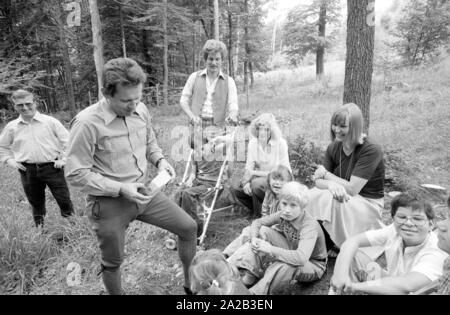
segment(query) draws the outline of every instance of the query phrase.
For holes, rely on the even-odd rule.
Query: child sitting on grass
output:
[[[280,192],[279,211],[271,215],[255,220],[250,227],[251,240],[240,247],[227,261],[240,269],[244,284],[250,287],[250,292],[257,295],[271,294],[282,291],[286,287],[293,282],[305,283],[320,280],[326,270],[327,254],[324,235],[317,221],[313,218],[305,210],[308,200],[308,191],[307,187],[297,182],[291,182],[284,185]]]
[[[425,287],[442,276],[444,263],[447,254],[438,248],[438,237],[433,231],[435,216],[432,206],[428,203],[408,194],[400,194],[391,201],[391,214],[394,222],[389,226],[381,229],[368,231],[352,237],[345,241],[336,262],[333,276],[331,280],[331,288],[330,293],[336,294],[347,293],[356,293],[393,295],[408,294],[415,292]],[[385,254],[387,268],[383,269],[360,249],[371,246],[381,246]]]
[[[200,197],[205,194],[208,190],[214,188],[218,179],[223,160],[223,152],[226,145],[229,145],[231,138],[226,136],[219,136],[221,130],[214,126],[210,126],[198,133],[194,133],[194,140],[191,146],[193,149],[193,157],[191,161],[191,173],[183,187],[175,193],[175,202],[193,218],[197,223],[198,228],[197,233],[198,238],[202,234],[203,228],[203,222],[198,216],[198,202]]]
[[[265,194],[265,197],[262,206],[262,216],[270,215],[278,211],[279,194],[283,185],[288,182],[292,181],[293,177],[291,171],[287,167],[282,165],[279,165],[271,171],[268,176],[267,184],[268,188]]]
[[[279,194],[284,184],[285,184],[293,180],[293,176],[288,168],[282,165],[278,165],[269,173],[268,178],[268,186],[262,206],[262,216],[264,217],[272,214],[279,211]],[[241,245],[250,240],[250,226],[243,229],[241,236],[237,238],[231,243],[227,247],[223,252],[227,258],[228,257],[231,256]]]
[[[250,295],[249,291],[240,280],[238,271],[227,262],[223,254],[216,249],[209,250],[197,253],[192,262],[190,267],[189,274],[192,292],[194,292],[199,295]]]

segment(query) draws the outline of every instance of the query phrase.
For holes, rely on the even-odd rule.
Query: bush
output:
[[[315,184],[311,178],[315,171],[318,165],[322,164],[324,156],[324,151],[313,143],[306,140],[303,136],[299,135],[299,136],[288,144],[289,148],[289,156],[294,178],[309,187],[311,187]]]

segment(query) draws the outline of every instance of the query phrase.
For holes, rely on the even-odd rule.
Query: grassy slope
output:
[[[56,203],[48,196],[49,215],[46,234],[41,235],[31,228],[31,218],[17,174],[1,165],[0,170],[0,266],[0,294],[99,294],[102,290],[101,280],[96,274],[98,270],[98,252],[95,237],[90,230],[87,217],[78,217],[72,225],[59,218]],[[414,176],[410,181],[430,182],[450,188],[450,156],[448,152],[450,145],[450,107],[448,103],[450,96],[450,60],[433,67],[414,70],[401,70],[395,74],[398,81],[407,83],[410,87],[396,90],[389,93],[384,91],[383,77],[375,76],[372,110],[371,135],[387,149],[402,149],[399,153],[413,170]],[[281,123],[286,137],[293,139],[299,134],[323,147],[327,144],[327,128],[331,113],[342,101],[343,63],[327,64],[328,87],[314,82],[314,68],[304,68],[293,71],[279,71],[257,76],[256,85],[250,93],[250,107],[243,112],[273,112]],[[124,264],[124,285],[129,294],[151,294],[156,286],[172,294],[181,294],[181,278],[175,276],[178,263],[177,253],[163,248],[164,232],[156,228],[136,222],[131,225],[127,236],[126,251],[129,255]],[[222,248],[249,222],[237,215],[223,214],[213,220],[206,246]],[[160,144],[165,152],[169,154],[172,142],[169,131],[172,127],[185,121],[174,106],[169,110],[155,112],[155,122]],[[66,284],[66,267],[71,262],[78,262],[83,269],[82,286],[70,287]],[[321,294],[326,293],[329,275],[315,287],[307,289],[306,293]],[[84,214],[84,196],[76,191],[72,191],[74,203],[79,213]],[[179,175],[183,172],[184,163],[175,163]],[[245,99],[242,95],[240,105],[245,108]],[[292,293],[300,293],[298,289]]]

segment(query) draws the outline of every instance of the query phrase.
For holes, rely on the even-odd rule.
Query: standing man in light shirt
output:
[[[226,56],[227,52],[226,46],[223,42],[216,40],[208,40],[203,47],[203,55],[206,65],[206,69],[191,74],[183,90],[180,102],[181,107],[189,118],[191,124],[201,125],[204,128],[213,125],[221,126],[226,121],[237,122],[238,110],[238,98],[235,80],[222,72],[222,63]]]
[[[65,164],[64,152],[68,139],[68,132],[62,124],[55,118],[39,113],[32,93],[24,90],[16,90],[11,97],[15,110],[20,114],[18,118],[8,123],[0,135],[0,161],[19,171],[23,187],[28,200],[31,205],[34,221],[37,227],[43,225],[46,213],[45,200],[45,188],[48,186],[57,202],[63,217],[70,217],[74,212],[69,191],[64,176],[63,168]]]
[[[67,158],[66,175],[70,183],[79,188],[88,195],[87,201],[88,215],[93,229],[97,236],[100,245],[103,282],[109,294],[114,295],[123,294],[120,267],[125,257],[124,249],[126,229],[132,221],[137,220],[157,226],[178,235],[178,245],[179,255],[182,262],[185,279],[185,292],[190,295],[188,270],[196,251],[196,242],[197,226],[195,221],[183,210],[161,192],[151,191],[145,185],[148,180],[148,162],[156,166],[160,172],[166,171],[175,178],[175,171],[165,159],[154,135],[150,114],[146,106],[140,102],[143,86],[146,80],[146,76],[142,69],[134,60],[126,58],[117,58],[106,63],[103,70],[103,99],[80,112],[73,121],[71,127]]]

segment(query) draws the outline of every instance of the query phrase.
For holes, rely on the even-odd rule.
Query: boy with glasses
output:
[[[331,284],[332,290],[339,294],[343,292],[375,294],[408,294],[424,287],[441,277],[443,267],[447,254],[438,248],[438,237],[432,230],[434,225],[435,214],[430,204],[419,200],[407,194],[401,194],[392,200],[391,207],[391,214],[394,221],[392,225],[378,230],[369,231],[350,238],[344,242],[337,260]],[[359,249],[372,246],[382,246],[386,257],[387,270],[384,270]]]
[[[447,201],[447,213],[445,213],[445,219],[438,223],[439,232],[438,237],[438,247],[450,255],[450,220],[448,215],[450,214],[450,196]],[[450,295],[450,258],[447,258],[444,264],[443,272],[443,276],[439,279],[437,289],[437,294],[444,295]]]
[[[64,175],[63,168],[65,164],[64,151],[68,142],[69,133],[61,123],[55,118],[39,113],[32,93],[24,90],[16,90],[11,97],[14,107],[20,116],[7,124],[0,135],[0,161],[19,172],[26,196],[32,207],[34,222],[37,227],[43,225],[46,213],[45,200],[45,187],[49,187],[59,206],[62,217],[70,217],[74,212],[69,191]]]

